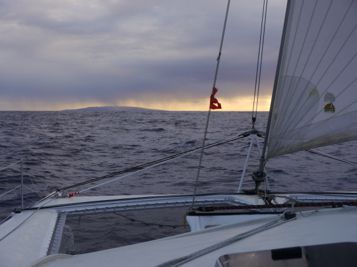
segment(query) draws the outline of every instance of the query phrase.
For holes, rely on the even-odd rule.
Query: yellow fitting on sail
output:
[[[329,102],[331,103],[327,103],[324,107],[324,111],[327,112],[329,112],[334,113],[335,111],[335,105],[334,107],[333,103]]]

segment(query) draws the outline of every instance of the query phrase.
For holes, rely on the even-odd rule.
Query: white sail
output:
[[[282,42],[280,61],[277,73],[274,97],[272,104],[269,132],[267,143],[267,158],[302,150],[357,139],[357,0],[291,0],[288,5],[285,26],[285,32]]]

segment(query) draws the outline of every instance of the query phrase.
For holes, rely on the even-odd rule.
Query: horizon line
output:
[[[146,110],[156,111],[179,112],[208,112],[208,108],[206,109],[171,109],[155,108],[136,106],[128,106],[122,105],[124,106],[105,105],[99,106],[88,106],[77,108],[52,109],[45,109],[41,110],[35,109],[0,109],[0,112],[56,112],[75,111],[88,110],[102,109],[102,111],[106,109],[109,111],[109,109],[115,110],[116,109],[126,109],[131,110],[129,109]],[[252,112],[252,110],[242,109],[243,110],[233,109],[223,109],[225,108],[218,110],[214,110],[214,112]],[[269,110],[258,110],[258,112],[269,112]]]

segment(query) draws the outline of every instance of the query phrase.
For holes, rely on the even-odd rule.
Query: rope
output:
[[[116,177],[108,181],[100,183],[101,184],[94,185],[85,189],[80,190],[78,193],[80,194],[91,190],[105,185],[108,184],[113,183],[113,182],[121,180],[125,178],[141,172],[145,170],[147,170],[156,167],[165,163],[166,161],[162,162],[160,162],[144,168],[136,171],[125,174],[121,176]],[[181,156],[183,156],[182,154]]]
[[[52,192],[46,196],[40,199],[39,201],[35,202],[36,203],[32,206],[35,206],[39,204],[47,199],[51,199],[56,196],[58,195],[58,191],[54,191]]]
[[[138,165],[126,168],[100,177],[94,178],[81,182],[60,188],[57,190],[62,191],[67,190],[73,188],[84,185],[92,183],[106,179],[112,178],[118,175],[143,169],[157,163],[166,162],[170,161],[170,160],[178,158],[184,155],[186,155],[201,149],[201,146],[192,149],[162,158],[151,161]],[[239,135],[239,136],[234,138],[222,141],[217,142],[207,145],[206,145],[205,149],[210,148],[221,145],[238,140],[244,137],[243,135]]]
[[[194,189],[192,201],[192,208],[193,208],[197,191],[198,183],[201,169],[206,140],[208,129],[211,111],[211,103],[209,103],[209,106],[206,121],[204,133],[202,143],[201,149],[198,166],[194,185]],[[218,56],[216,61],[216,65],[214,77],[212,89],[213,88],[217,87],[216,86],[218,75],[223,46],[226,29],[230,5],[231,0],[228,0],[227,3],[224,22],[223,27],[220,43],[219,51]]]
[[[261,20],[259,42],[258,54],[256,68],[255,82],[254,89],[253,103],[252,112],[252,127],[254,128],[255,123],[257,116],[260,87],[261,78],[262,64],[264,48],[265,32],[266,24],[267,10],[268,0],[264,0]]]

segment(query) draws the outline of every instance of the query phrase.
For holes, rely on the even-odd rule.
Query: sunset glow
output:
[[[0,27],[0,54],[3,64],[0,64],[0,110],[54,110],[73,109],[96,106],[129,106],[155,109],[205,111],[208,107],[209,89],[212,85],[224,16],[225,6],[221,1],[212,0],[180,1],[105,1],[99,0],[55,1],[51,0],[29,1],[5,0],[1,6]],[[222,54],[217,83],[219,89],[218,98],[222,103],[223,111],[251,111],[259,40],[261,9],[261,0],[232,1]],[[277,61],[286,0],[270,0],[269,5],[260,92],[261,96],[259,110],[268,110]]]
[[[133,107],[150,109],[174,111],[207,111],[208,107],[208,98],[203,100],[203,98],[195,100],[191,99],[177,100],[168,99],[164,100],[145,99],[147,100],[139,99],[128,99],[114,102],[111,106],[129,107]],[[29,102],[25,101],[15,103],[3,101],[2,103],[0,100],[0,104],[4,110],[14,110],[13,107],[16,106],[16,110],[29,111],[57,111],[69,109],[77,109],[89,107],[93,107],[108,106],[107,103],[99,102],[78,102],[56,103],[50,103],[38,101],[33,101]],[[248,96],[246,97],[222,98],[219,99],[222,105],[222,110],[216,110],[219,111],[251,111],[253,98]],[[259,105],[259,111],[268,111],[270,106],[270,96],[264,96],[260,98]]]
[[[143,108],[164,110],[177,111],[206,111],[208,108],[208,99],[188,100],[170,100],[160,101],[156,100],[150,101],[146,101],[134,99],[130,99],[123,101],[118,101],[118,106],[123,106],[138,107]],[[251,111],[252,107],[253,97],[235,97],[233,98],[220,98],[219,100],[222,105],[222,110],[218,111]],[[259,111],[268,111],[270,107],[270,96],[261,97],[258,107]]]

